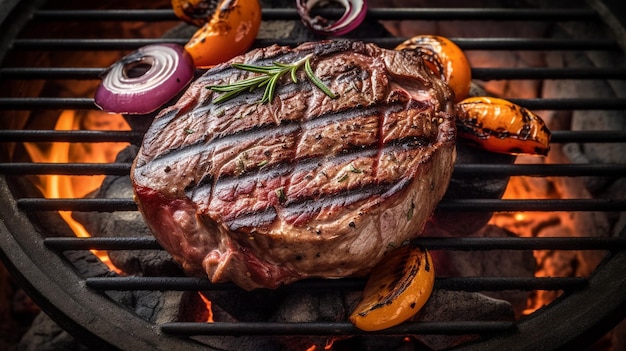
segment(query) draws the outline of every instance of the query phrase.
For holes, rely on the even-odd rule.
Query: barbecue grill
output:
[[[15,96],[3,91],[0,101],[0,151],[0,256],[12,274],[41,308],[62,327],[88,346],[132,350],[209,349],[189,337],[201,335],[325,335],[336,336],[365,335],[347,321],[338,323],[182,322],[151,323],[119,305],[106,294],[110,291],[141,290],[168,291],[236,290],[232,284],[212,284],[203,278],[164,276],[155,277],[125,276],[85,278],[63,254],[75,250],[162,250],[154,239],[134,236],[132,232],[121,238],[70,238],[57,236],[38,226],[33,216],[61,210],[92,212],[137,211],[131,198],[105,199],[54,199],[24,196],[11,187],[12,179],[32,174],[129,175],[129,163],[94,164],[14,162],[8,153],[9,146],[20,142],[140,142],[141,131],[58,131],[43,129],[12,129],[7,122],[17,115],[37,111],[80,110],[96,109],[92,97]],[[452,321],[412,322],[374,333],[381,335],[441,334],[445,335],[480,334],[480,341],[464,345],[459,349],[579,349],[605,334],[626,317],[626,275],[626,231],[622,230],[619,237],[533,238],[450,238],[422,237],[417,240],[430,250],[607,250],[608,256],[590,278],[574,277],[521,278],[495,277],[449,277],[436,279],[436,289],[473,291],[528,290],[563,290],[564,294],[548,306],[514,322],[492,321]],[[623,35],[626,12],[619,12],[619,1],[592,1],[575,7],[550,9],[460,8],[371,8],[367,14],[369,19],[388,20],[450,21],[463,20],[478,24],[482,21],[584,22],[605,23],[616,35],[592,39],[481,38],[477,37],[450,38],[464,50],[489,51],[525,50],[591,50],[618,54],[626,49],[626,40]],[[80,38],[76,32],[63,39],[23,36],[30,26],[55,26],[59,28],[70,22],[100,23],[143,22],[150,24],[177,21],[170,8],[150,9],[151,3],[132,2],[136,9],[65,9],[40,1],[0,1],[0,60],[16,52],[72,52],[127,51],[150,43],[163,42],[185,43],[185,39],[143,38]],[[472,198],[443,200],[439,210],[499,212],[526,211],[587,211],[626,212],[626,199],[529,199],[509,200]],[[455,176],[624,177],[626,164],[584,164],[539,165],[465,164],[455,166]],[[473,69],[473,77],[478,80],[553,79],[573,80],[604,79],[626,80],[626,69],[620,67],[579,69],[493,67]],[[0,82],[22,82],[27,85],[47,80],[97,80],[105,67],[47,67],[32,65],[5,65],[0,68]],[[510,99],[514,102],[533,110],[626,110],[626,99],[607,96],[603,98]],[[554,130],[552,143],[626,143],[626,130],[586,131],[564,131]],[[296,290],[360,289],[365,281],[353,278],[329,281],[303,281],[283,288]],[[268,8],[263,11],[263,20],[299,20],[294,8]],[[391,49],[406,38],[362,38]],[[299,43],[288,39],[258,39],[254,46],[265,46],[275,43],[292,46]],[[335,16],[337,11],[330,9],[325,14]]]

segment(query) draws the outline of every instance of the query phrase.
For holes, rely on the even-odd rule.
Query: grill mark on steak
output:
[[[304,144],[305,148],[300,148],[288,159],[295,160],[322,155],[334,150],[321,150],[316,153],[311,153],[310,144],[305,142],[305,137],[312,134],[317,140],[317,144],[325,144],[320,142],[321,134],[317,130],[334,124],[340,126],[349,125],[349,121],[356,123],[358,119],[362,119],[372,116],[377,118],[381,107],[377,106],[372,106],[365,108],[356,108],[328,113],[317,116],[313,116],[308,120],[297,123],[285,122],[278,126],[272,123],[251,126],[250,128],[237,130],[229,134],[221,133],[214,133],[209,140],[200,139],[194,143],[170,149],[166,152],[157,155],[150,161],[154,163],[171,164],[174,160],[191,157],[203,153],[213,154],[217,149],[224,149],[237,145],[241,145],[242,141],[276,139],[293,135],[302,135],[301,141],[295,144]],[[418,140],[423,139],[422,145],[427,144],[426,140],[433,139],[436,135],[426,138],[422,129],[417,128],[429,125],[430,121],[423,121],[421,125],[412,127],[417,135],[407,137],[407,133],[395,133],[389,132],[399,123],[406,122],[403,117],[398,117],[394,126],[384,122],[380,124],[378,135],[388,136],[384,139],[380,139],[377,135],[372,136],[380,148],[387,143],[396,143],[401,144],[414,139]],[[346,138],[346,143],[342,144],[333,139],[335,149],[345,153],[354,148],[370,147],[371,144],[355,144],[351,142],[354,138]],[[396,103],[385,106],[387,114],[403,113],[407,111],[407,105],[403,103]],[[164,121],[158,120],[160,127],[170,120],[175,111],[169,111]],[[229,174],[222,171],[222,175],[234,175],[235,171]],[[331,130],[330,134],[335,136],[337,131]],[[138,163],[136,167],[142,167],[144,163]],[[410,108],[417,108],[412,102]],[[270,161],[263,165],[271,165]],[[435,123],[432,128],[437,128]],[[262,161],[258,160],[257,164]],[[240,174],[244,172],[236,172]]]
[[[216,150],[229,148],[253,141],[257,142],[264,140],[278,139],[291,136],[301,135],[305,136],[313,133],[315,138],[320,134],[315,132],[329,125],[343,125],[349,121],[354,121],[372,116],[377,117],[380,108],[376,105],[368,108],[357,108],[314,116],[308,120],[297,123],[291,122],[284,122],[278,126],[272,123],[268,123],[261,125],[256,125],[244,130],[237,130],[230,134],[214,133],[208,140],[198,139],[195,143],[169,149],[163,153],[155,155],[148,166],[152,169],[161,165],[168,165],[179,159],[189,159],[202,154],[214,154]],[[276,161],[295,160],[318,156],[332,150],[323,149],[313,154],[310,147],[300,148],[301,153],[295,152]],[[350,137],[346,143],[334,145],[336,149],[346,152],[353,148],[363,148],[371,145],[353,145]],[[405,106],[401,104],[394,104],[386,107],[393,111],[401,111]],[[225,176],[242,174],[244,172],[225,172],[223,168],[220,173]],[[140,170],[146,163],[138,162],[137,166]],[[174,114],[174,110],[167,114],[168,117]],[[276,162],[267,162],[266,167]],[[336,135],[336,131],[330,131],[331,135]],[[299,144],[307,144],[302,139]],[[255,165],[263,160],[256,160]],[[323,144],[318,139],[317,144]],[[255,166],[246,168],[255,169]],[[165,121],[158,126],[167,123]]]
[[[277,216],[276,211],[274,207],[268,207],[261,211],[253,212],[244,214],[232,219],[226,219],[225,222],[229,229],[235,231],[239,231],[243,229],[249,230],[251,228],[257,228],[267,226],[276,220]]]
[[[345,188],[341,191],[334,194],[325,194],[321,198],[319,195],[296,199],[288,200],[281,209],[287,222],[294,225],[298,225],[309,222],[312,216],[339,208],[351,206],[361,201],[377,197],[381,201],[401,191],[413,180],[405,177],[402,181],[394,183],[386,182],[382,183],[374,182],[358,188]],[[268,203],[268,206],[255,212],[245,212],[233,217],[225,216],[225,222],[230,230],[236,231],[243,231],[257,230],[261,227],[271,224],[277,217],[277,210]],[[378,202],[372,202],[373,205]]]
[[[270,206],[280,206],[280,202],[295,203],[321,199],[330,196],[327,203],[350,205],[356,197],[349,194],[341,195],[342,190],[363,189],[377,185],[385,179],[394,178],[387,174],[379,174],[379,165],[382,157],[387,156],[396,164],[396,153],[411,150],[417,150],[432,143],[435,136],[426,137],[422,134],[426,128],[415,128],[419,133],[413,136],[402,133],[393,133],[387,132],[408,120],[401,114],[407,109],[405,104],[396,103],[386,107],[387,113],[380,123],[383,127],[383,135],[397,136],[397,140],[386,138],[379,141],[376,135],[371,144],[354,146],[338,144],[339,153],[333,151],[334,157],[329,157],[323,153],[314,154],[300,153],[286,153],[285,156],[261,166],[255,158],[250,159],[251,166],[237,164],[239,160],[235,157],[229,162],[234,167],[218,166],[221,171],[217,180],[206,174],[200,174],[185,186],[185,192],[192,200],[205,205],[227,221],[235,221],[238,216],[251,216],[250,211],[267,211]],[[200,154],[206,155],[223,154],[216,150],[234,148],[257,142],[261,140],[276,140],[291,135],[302,135],[301,130],[312,131],[335,123],[343,126],[348,121],[364,118],[373,114],[379,114],[380,107],[375,106],[368,108],[356,108],[346,111],[324,114],[300,123],[285,123],[277,128],[272,123],[212,139],[209,143],[197,143],[186,148],[174,150],[155,159],[152,164],[171,164],[173,160],[192,159]],[[354,160],[362,158],[371,159],[371,176],[357,183],[344,182],[341,177],[357,176],[345,168]],[[305,182],[302,178],[321,176],[330,178],[318,182],[319,186],[306,186],[294,187],[297,191],[292,191],[291,182],[295,179]],[[288,221],[296,225],[311,217],[315,212],[299,213],[293,209]],[[276,193],[280,189],[284,189],[285,200],[281,201]],[[385,121],[394,115],[396,122],[392,125]],[[390,167],[382,167],[383,172],[389,172]],[[333,207],[322,202],[321,207]],[[412,103],[411,108],[422,107]],[[321,169],[319,164],[324,164],[327,168]],[[214,163],[220,164],[219,160],[212,159]],[[321,189],[329,189],[333,194]],[[248,194],[240,200],[236,198]],[[235,151],[238,158],[241,153]],[[274,141],[267,143],[273,145]]]
[[[376,195],[382,200],[402,190],[406,183],[392,183],[395,178],[388,174],[380,175],[374,174],[362,175],[363,170],[352,168],[356,162],[371,163],[381,155],[386,156],[398,163],[397,158],[410,159],[417,164],[429,154],[422,148],[431,141],[411,138],[386,145],[381,151],[375,145],[362,149],[356,149],[344,154],[327,157],[312,158],[278,164],[238,176],[221,176],[212,184],[208,183],[197,187],[197,192],[192,193],[190,197],[193,201],[200,202],[207,196],[213,196],[207,203],[217,215],[229,222],[237,222],[239,217],[253,218],[255,212],[264,213],[271,207],[284,208],[288,223],[296,225],[302,224],[313,216],[316,210],[338,206],[349,206],[362,199]],[[323,186],[313,186],[314,177],[322,178]],[[314,207],[302,205],[309,202],[315,203]],[[309,183],[309,186],[297,186],[301,182]],[[362,193],[365,197],[356,196],[355,192]],[[336,174],[333,178],[327,174]],[[254,199],[253,204],[247,199]]]

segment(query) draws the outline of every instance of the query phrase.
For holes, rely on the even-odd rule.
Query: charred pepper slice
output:
[[[463,51],[455,44],[450,40],[444,37],[432,35],[420,35],[411,38],[398,45],[395,49],[400,50],[416,51],[424,60],[425,64],[435,73],[440,75],[441,79],[448,83],[454,92],[456,102],[466,98],[469,93],[471,82],[471,67]]]
[[[551,133],[541,118],[527,109],[503,99],[487,97],[472,97],[462,101],[455,106],[457,117],[456,121],[457,131],[459,137],[474,143],[484,149],[495,152],[515,154],[547,155],[550,148],[549,144]]]
[[[242,54],[250,48],[257,36],[261,21],[261,7],[258,0],[222,0],[218,5],[210,20],[199,29],[185,46],[185,48],[193,58],[197,67],[209,67],[226,61],[238,55]]]
[[[352,313],[350,317],[351,322],[358,328],[367,331],[382,330],[399,324],[407,320],[417,313],[429,299],[434,286],[435,274],[433,263],[430,254],[425,248],[409,243],[389,253],[372,271],[364,289],[363,298]]]
[[[171,3],[173,9],[176,16],[187,23],[200,27],[209,21],[216,10],[220,2],[219,0],[172,0]]]

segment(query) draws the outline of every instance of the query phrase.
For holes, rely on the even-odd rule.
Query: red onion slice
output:
[[[367,4],[366,0],[330,0],[342,5],[345,9],[343,15],[335,23],[330,23],[327,19],[317,16],[311,19],[310,12],[319,2],[326,2],[329,0],[296,0],[296,6],[303,23],[313,31],[318,34],[337,36],[346,34],[359,26],[366,16],[367,8]]]
[[[125,114],[145,114],[155,111],[179,93],[194,77],[195,66],[191,57],[181,45],[165,43],[144,46],[124,57],[108,68],[102,81],[96,91],[94,99],[96,105],[104,111]]]

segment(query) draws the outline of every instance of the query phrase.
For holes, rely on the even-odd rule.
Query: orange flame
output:
[[[201,293],[199,292],[198,294],[203,302],[205,303],[206,309],[208,314],[206,320],[206,322],[210,323],[214,322],[213,314],[212,309],[212,302],[208,299]]]
[[[126,147],[128,143],[119,142],[107,143],[103,146],[90,143],[79,143],[55,142],[50,145],[35,143],[24,143],[25,148],[29,154],[33,162],[58,163],[113,163],[118,153]],[[36,178],[37,186],[46,198],[82,198],[100,187],[105,175],[81,176],[51,175],[41,175]],[[71,110],[66,110],[61,113],[55,126],[55,130],[130,130],[129,126],[121,115],[104,113],[99,111],[91,111],[83,115]],[[90,237],[91,235],[80,223],[73,219],[71,211],[58,211],[60,215],[74,232],[77,237]],[[95,255],[113,271],[119,274],[124,273],[112,263],[106,251],[98,250],[90,250]],[[210,301],[200,294],[208,313],[206,322],[213,322],[213,315]]]
[[[126,147],[129,143],[107,143],[106,147],[95,146],[92,144],[82,143],[54,142],[50,147],[37,143],[23,143],[33,162],[64,163],[73,162],[104,163],[113,162],[118,152]],[[81,198],[98,188],[104,179],[105,175],[90,176],[39,175],[37,179],[39,188],[46,198]],[[93,111],[79,118],[75,111],[68,110],[62,112],[56,123],[55,130],[77,130],[81,129],[102,130],[129,130],[128,126],[121,115],[104,114],[98,111]],[[71,211],[59,211],[60,216],[66,221],[77,237],[90,237],[89,232],[79,223],[73,219]],[[110,261],[106,251],[92,250],[95,255],[114,271],[121,273]]]
[[[518,237],[534,237],[538,236],[536,229],[541,227],[541,223],[548,223],[554,220],[555,217],[559,218],[558,223],[567,223],[568,214],[565,212],[519,212],[509,213],[504,212],[494,214],[489,223],[505,229],[516,234]],[[502,198],[507,199],[555,199],[562,198],[562,194],[554,187],[545,182],[546,178],[542,178],[538,181],[534,177],[524,176],[511,177]],[[538,309],[552,302],[556,296],[554,291],[547,293],[540,290],[529,293],[527,300],[527,308],[520,313],[524,316],[529,315]],[[550,276],[544,265],[545,257],[545,250],[533,250],[537,266],[535,273],[535,277],[546,277]],[[524,158],[518,157],[516,163],[528,164],[547,161],[529,157]]]

